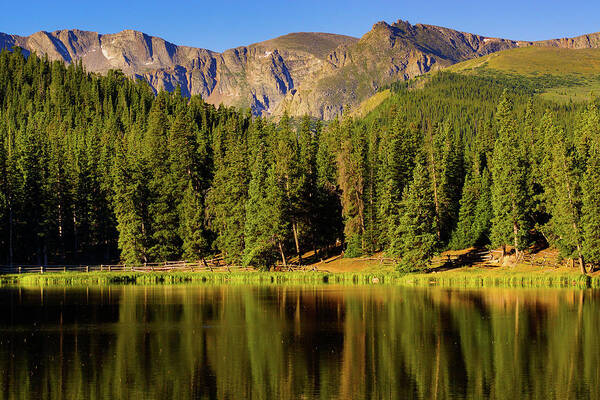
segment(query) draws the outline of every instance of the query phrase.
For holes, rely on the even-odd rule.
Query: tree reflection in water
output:
[[[481,290],[411,289],[381,286],[349,287],[319,286],[311,287],[168,286],[35,289],[0,289],[0,398],[143,398],[147,399],[226,398],[286,399],[447,398],[598,398],[600,350],[600,294],[594,291],[485,289]]]

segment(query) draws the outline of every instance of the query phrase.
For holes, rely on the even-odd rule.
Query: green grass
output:
[[[369,113],[392,95],[390,89],[385,89],[376,93],[372,96],[361,102],[359,106],[355,108],[352,112],[352,116],[357,117],[363,117]]]
[[[394,271],[343,273],[311,272],[160,272],[151,273],[131,272],[96,272],[86,273],[78,272],[12,275],[0,277],[0,286],[74,286],[120,284],[133,284],[142,285],[203,283],[210,284],[293,284],[297,285],[308,284],[340,284],[344,285],[379,284],[420,287],[429,286],[472,288],[499,287],[524,288],[564,288],[569,287],[590,288],[600,288],[600,276],[587,276],[572,272],[510,272],[505,270],[498,272],[473,268],[437,273],[415,273],[405,274]]]
[[[544,47],[525,47],[502,51],[456,64],[448,68],[449,71],[458,72],[472,70],[479,68],[496,70],[508,73],[514,73],[522,75],[542,75],[546,74],[562,76],[570,74],[593,75],[600,74],[600,49],[571,49]]]
[[[541,95],[544,99],[557,102],[566,103],[571,101],[580,103],[588,101],[600,94],[600,79],[588,79],[583,81],[580,85],[565,87],[566,86],[560,87],[550,88],[544,91]]]
[[[517,273],[493,274],[477,272],[458,272],[454,273],[426,274],[406,275],[403,280],[404,284],[415,286],[421,286],[432,285],[444,287],[457,287],[474,288],[497,287],[520,288],[558,288],[577,287],[581,288],[596,287],[600,287],[600,280],[589,276],[578,274],[541,274]]]
[[[595,93],[600,93],[600,49],[568,49],[544,47],[524,47],[499,52],[453,65],[445,70],[452,72],[479,75],[499,78],[530,86],[537,91],[539,95],[547,100],[564,103],[569,102],[582,102],[589,101]]]

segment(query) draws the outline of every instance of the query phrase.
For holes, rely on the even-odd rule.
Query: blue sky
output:
[[[305,0],[301,1],[272,0],[237,1],[225,0],[199,1],[109,0],[89,2],[85,0],[71,1],[26,1],[4,1],[0,6],[0,32],[27,35],[40,30],[52,31],[59,29],[76,28],[104,33],[112,33],[127,29],[136,29],[165,39],[176,44],[207,48],[218,51],[237,46],[250,44],[292,32],[313,31],[337,33],[360,37],[377,21],[384,20],[388,22],[403,19],[413,23],[434,24],[483,35],[522,40],[538,40],[577,35],[600,31],[600,0],[547,1],[531,0],[468,1],[416,0],[324,1]]]

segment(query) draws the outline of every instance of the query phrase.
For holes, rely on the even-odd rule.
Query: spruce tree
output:
[[[340,195],[336,182],[336,163],[335,156],[328,143],[326,132],[319,138],[316,160],[317,184],[317,197],[315,201],[316,208],[315,213],[316,214],[314,230],[317,234],[317,238],[318,246],[326,250],[338,240],[342,240],[344,226],[342,218],[342,207],[339,199]]]
[[[587,262],[594,264],[596,266],[600,265],[600,159],[600,144],[598,141],[600,135],[590,136],[587,151],[587,166],[582,181],[582,197],[581,222],[583,234],[583,252]],[[599,119],[594,110],[588,110],[588,119]]]
[[[248,192],[248,201],[246,202],[245,241],[244,265],[252,265],[260,267],[272,267],[280,255],[283,266],[287,264],[284,242],[289,226],[288,221],[284,214],[285,189],[278,177],[275,165],[269,162],[266,143],[259,139],[256,143],[256,150],[251,169],[251,177]]]
[[[244,250],[245,206],[248,194],[248,185],[249,177],[247,159],[247,148],[246,135],[244,127],[245,119],[240,121],[237,116],[231,116],[222,122],[222,128],[217,129],[218,135],[215,139],[215,169],[213,182],[207,194],[206,203],[209,220],[209,226],[217,235],[214,245],[217,250],[223,252],[227,261],[233,263],[241,262]]]
[[[177,209],[181,193],[177,191],[177,185],[171,172],[169,160],[169,122],[166,114],[168,106],[168,98],[162,92],[154,102],[148,118],[148,126],[144,138],[144,160],[151,175],[149,183],[150,200],[148,208],[151,226],[152,245],[150,249],[150,255],[153,260],[161,261],[178,259],[180,257],[181,239],[178,234],[179,230],[179,221]],[[182,127],[177,127],[178,132]]]
[[[0,263],[4,263],[8,264],[7,260],[8,256],[8,227],[9,223],[8,219],[9,213],[8,184],[7,160],[5,146],[5,134],[0,121]]]
[[[506,244],[514,246],[517,260],[520,252],[527,244],[527,232],[528,222],[526,213],[527,209],[527,175],[525,159],[520,145],[515,118],[513,112],[513,106],[505,91],[497,108],[496,117],[498,135],[494,147],[492,170],[491,168],[493,182],[492,189],[492,204],[494,215],[491,231],[493,244],[502,246],[504,257]]]
[[[317,185],[317,156],[320,130],[318,126],[314,126],[311,120],[308,116],[304,116],[300,124],[297,135],[298,139],[299,165],[300,173],[298,196],[298,205],[299,231],[314,251],[316,252],[317,248],[317,239],[318,211],[319,191]]]
[[[578,169],[576,164],[577,158],[572,155],[574,150],[566,142],[564,130],[558,128],[551,115],[547,118],[551,121],[546,128],[546,140],[551,146],[550,160],[548,171],[548,180],[545,190],[547,206],[551,216],[550,226],[555,237],[555,243],[564,258],[578,258],[581,272],[586,273],[585,263],[583,255],[583,242],[581,226],[581,189],[580,185],[581,177],[578,173]]]
[[[427,266],[438,245],[435,208],[433,200],[433,191],[428,169],[423,162],[418,162],[414,169],[412,182],[404,191],[400,209],[400,216],[397,229],[390,246],[390,254],[401,258],[400,265],[402,269],[423,268]]]
[[[299,223],[303,216],[304,202],[302,198],[303,190],[306,183],[306,177],[302,174],[298,142],[297,138],[291,127],[291,121],[285,113],[278,126],[274,154],[277,174],[278,178],[285,190],[285,200],[282,205],[284,209],[283,213],[289,221],[292,232],[292,236],[297,256],[301,264],[302,261],[300,245],[301,235]]]
[[[461,195],[465,174],[463,162],[463,155],[461,147],[459,135],[454,132],[449,122],[446,121],[442,128],[442,132],[443,142],[441,151],[442,155],[440,177],[440,200],[441,206],[439,220],[441,225],[440,229],[442,242],[447,242],[458,221]]]
[[[415,156],[419,143],[415,133],[409,129],[403,116],[398,114],[393,121],[391,129],[383,132],[379,147],[378,208],[378,217],[381,235],[378,242],[385,247],[389,245],[395,233],[398,221],[398,211],[404,189],[411,180]]]
[[[365,249],[364,237],[365,227],[365,206],[363,197],[365,180],[364,174],[365,170],[361,143],[350,131],[342,141],[337,158],[338,183],[341,193],[342,214],[344,219],[344,232],[346,244],[345,256],[350,257],[354,257],[362,255]]]
[[[135,154],[132,156],[119,147],[112,174],[112,180],[114,184],[113,207],[117,222],[117,228],[119,233],[118,246],[121,252],[121,260],[129,264],[146,263],[150,261],[150,238],[148,232],[149,221],[148,208],[149,195],[148,190],[148,174],[140,164]]]
[[[489,243],[489,235],[490,223],[493,216],[491,202],[491,198],[490,187],[491,183],[489,171],[486,168],[481,174],[476,171],[470,172],[465,179],[460,202],[460,208],[457,226],[452,235],[450,246],[453,249],[461,249],[484,244]]]
[[[198,135],[196,127],[189,112],[184,106],[180,105],[177,110],[175,119],[170,129],[168,145],[169,154],[168,162],[170,167],[169,174],[173,192],[172,196],[178,217],[178,231],[184,258],[198,259],[208,251],[208,238],[204,226],[203,192],[206,188],[204,164],[208,162],[205,152],[197,142]]]

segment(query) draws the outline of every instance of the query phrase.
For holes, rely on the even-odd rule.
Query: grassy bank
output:
[[[464,268],[456,270],[434,273],[416,273],[404,274],[393,271],[344,272],[340,273],[320,272],[193,272],[156,272],[152,273],[132,272],[100,272],[82,273],[78,272],[12,275],[0,277],[0,285],[46,286],[95,285],[120,284],[135,284],[140,285],[201,283],[210,284],[351,284],[384,284],[421,287],[428,286],[477,288],[478,287],[506,287],[525,288],[540,287],[559,288],[563,287],[600,288],[600,275],[586,276],[571,270],[528,270],[505,268],[494,270],[475,268]]]

